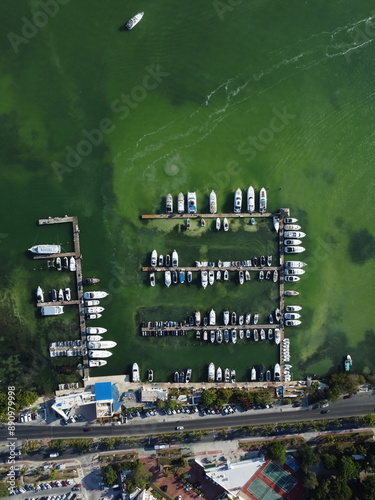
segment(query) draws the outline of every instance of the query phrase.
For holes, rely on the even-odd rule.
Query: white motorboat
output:
[[[40,302],[44,302],[44,297],[43,292],[40,286],[38,286],[37,289],[36,293],[37,297],[37,301]]]
[[[244,273],[242,270],[238,272],[239,283],[242,285],[244,282]]]
[[[213,270],[209,270],[208,273],[208,281],[210,285],[213,285],[215,280],[214,273],[214,271]]]
[[[258,322],[259,316],[256,312],[256,314],[254,314],[253,318],[253,322],[255,326]]]
[[[296,218],[284,218],[284,224],[293,224],[299,221],[298,220],[297,218]]]
[[[147,373],[148,382],[151,382],[149,383],[153,382],[153,370],[151,369],[149,369]]]
[[[98,313],[92,313],[90,314],[86,314],[86,318],[87,320],[91,320],[98,319],[102,317],[102,314]]]
[[[272,328],[269,328],[267,332],[268,341],[269,339],[270,341],[273,340],[273,332]]]
[[[40,245],[35,245],[28,249],[31,252],[37,254],[41,254],[48,255],[57,254],[61,253],[61,247],[60,245],[50,244],[44,244]]]
[[[254,329],[253,333],[254,337],[254,341],[259,341],[259,334],[257,329]]]
[[[166,213],[169,214],[173,213],[173,198],[171,194],[169,193],[166,197]]]
[[[285,322],[285,326],[299,326],[301,323],[301,321],[299,320],[286,320]]]
[[[154,249],[151,254],[151,267],[156,267],[157,265],[157,251]]]
[[[260,331],[260,340],[265,340],[266,338],[265,330],[262,328]]]
[[[111,351],[101,350],[89,350],[88,354],[90,358],[106,358],[112,356],[113,353]]]
[[[59,289],[58,296],[58,300],[60,301],[64,301],[64,294],[63,289]]]
[[[114,347],[118,344],[116,342],[112,341],[99,341],[91,342],[91,341],[87,343],[88,348],[91,349],[97,350],[98,349],[109,349]]]
[[[277,282],[278,278],[278,272],[279,271],[275,270],[273,272],[273,282]]]
[[[235,193],[234,202],[234,212],[237,213],[241,212],[242,204],[242,192],[240,188],[238,188]]]
[[[76,262],[74,257],[72,255],[69,260],[69,269],[71,272],[75,272],[76,270]]]
[[[306,233],[299,231],[284,231],[284,238],[304,238],[306,235]]]
[[[240,329],[242,330],[239,330],[239,339],[242,340],[243,340],[244,336],[244,330]]]
[[[84,306],[87,307],[91,307],[100,305],[100,301],[98,300],[87,300],[89,301],[84,301]]]
[[[274,367],[274,381],[279,381],[280,379],[280,366],[277,362]]]
[[[141,13],[138,13],[127,21],[126,25],[125,25],[128,30],[130,30],[132,29],[140,22],[144,15],[144,12],[139,12]]]
[[[300,280],[300,277],[299,276],[295,276],[285,275],[284,277],[284,281],[287,282],[296,282]]]
[[[158,260],[158,265],[159,267],[163,267],[164,265],[164,256],[161,254],[160,253]]]
[[[229,225],[228,220],[229,219],[225,218],[224,217],[223,226],[224,231],[228,231],[229,229]]]
[[[301,318],[301,315],[298,313],[292,313],[288,312],[284,314],[284,318],[288,320],[297,320]]]
[[[285,239],[284,241],[284,245],[289,246],[297,246],[302,244],[302,241],[298,239]]]
[[[229,274],[228,270],[224,270],[224,272],[223,277],[224,281],[228,281],[229,279]]]
[[[293,269],[306,267],[304,266],[308,265],[304,262],[300,261],[285,261],[284,264],[285,268],[291,268]]]
[[[261,213],[262,213],[266,212],[267,208],[267,192],[265,188],[263,186],[260,191],[259,211]]]
[[[71,299],[71,292],[70,288],[65,288],[64,293],[65,295],[65,299],[66,301],[70,301]]]
[[[132,366],[132,382],[140,382],[140,372],[139,367],[137,363],[134,363]]]
[[[227,326],[229,323],[230,316],[229,315],[229,311],[227,310],[226,309],[223,313],[223,321],[225,326]]]
[[[278,216],[273,216],[273,225],[276,232],[279,232],[280,224],[280,217]]]
[[[236,344],[237,340],[237,331],[233,329],[231,333],[231,339],[233,344]]]
[[[287,275],[293,275],[300,276],[304,274],[305,274],[305,270],[300,268],[288,268],[284,269],[284,274]]]
[[[178,267],[179,259],[178,254],[176,250],[174,250],[172,254],[172,267]]]
[[[89,366],[90,368],[94,367],[98,367],[105,366],[107,363],[107,361],[98,359],[100,360],[89,360]]]
[[[275,317],[275,319],[278,323],[280,321],[281,317],[281,312],[279,308],[276,308],[274,313]]]
[[[102,307],[86,307],[88,308],[84,308],[84,313],[87,314],[95,314],[100,313],[104,311],[104,308]]]
[[[210,194],[210,213],[214,214],[215,213],[217,212],[217,198],[216,194],[214,190],[212,190]]]
[[[195,319],[195,324],[196,326],[200,326],[201,320],[201,315],[200,311],[195,311],[195,316],[194,321]]]
[[[87,338],[87,341],[92,342],[96,342],[101,340],[104,338],[100,335],[89,335],[85,338]]]
[[[251,313],[247,313],[245,317],[245,324],[248,325],[250,324],[251,320]]]
[[[193,276],[191,271],[187,271],[187,279],[188,283],[191,283],[192,281]]]
[[[230,373],[230,379],[231,383],[235,383],[236,381],[236,372],[233,368]]]
[[[276,327],[274,334],[275,343],[278,344],[276,345],[280,344],[281,337],[280,332],[281,331],[277,328]]]
[[[286,253],[293,254],[297,253],[301,253],[305,251],[305,248],[301,246],[287,246],[284,248],[284,252]]]
[[[181,191],[178,195],[178,213],[184,213],[185,209],[185,200],[184,195]]]
[[[285,290],[284,293],[285,296],[298,296],[299,294],[299,292],[298,291],[290,290]]]
[[[247,194],[247,211],[250,213],[255,211],[255,198],[254,189],[251,185],[248,189]]]
[[[211,309],[211,310],[209,314],[209,324],[210,326],[214,326],[216,323],[216,315],[215,310]]]
[[[188,192],[187,197],[187,209],[188,213],[196,213],[197,211],[196,193],[194,192]]]
[[[301,308],[303,307],[296,305],[287,305],[289,306],[285,306],[285,311],[288,312],[297,312],[303,309]]]
[[[165,284],[168,288],[171,284],[171,273],[168,269],[166,272],[165,270]]]
[[[69,262],[68,257],[63,257],[62,262],[62,267],[66,270],[70,269],[69,268]]]
[[[154,287],[156,283],[155,278],[155,274],[156,273],[152,272],[149,277],[150,279],[150,284],[153,288]]]
[[[191,367],[190,369],[189,367],[186,372],[185,383],[189,383],[191,379],[192,371]]]
[[[57,257],[54,262],[54,267],[59,271],[63,270],[62,269],[62,262],[60,257]]]
[[[214,363],[211,362],[209,365],[208,370],[208,382],[214,382],[215,378],[215,367]]]
[[[215,226],[217,231],[219,231],[221,227],[221,221],[219,217],[217,217],[216,220],[216,224]]]
[[[206,288],[208,284],[208,273],[205,269],[204,271],[201,271],[201,283],[203,288]]]
[[[294,224],[287,224],[285,225],[284,226],[284,231],[299,231],[301,228],[301,226]]]
[[[254,366],[251,370],[251,381],[256,381],[256,370]]]
[[[103,334],[107,332],[107,329],[102,327],[87,327],[86,330],[86,334]]]
[[[219,366],[216,371],[216,381],[218,382],[222,382],[222,370]]]

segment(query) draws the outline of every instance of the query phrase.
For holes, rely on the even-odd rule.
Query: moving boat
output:
[[[169,214],[173,213],[173,198],[171,194],[169,193],[166,197],[166,213]]]
[[[210,285],[213,285],[214,283],[215,278],[214,276],[214,272],[213,270],[209,270],[208,273],[208,280]]]
[[[277,362],[274,367],[274,381],[280,381],[280,366]]]
[[[185,382],[188,383],[190,382],[192,373],[192,369],[190,368],[188,368],[186,372]]]
[[[216,371],[216,381],[218,382],[222,382],[222,370],[219,366]]]
[[[299,292],[294,290],[285,290],[284,293],[285,296],[298,296],[299,294]]]
[[[40,286],[38,286],[37,289],[36,294],[38,303],[39,302],[44,302],[44,297],[43,292]]]
[[[144,15],[144,12],[139,12],[141,13],[138,13],[127,21],[126,25],[125,25],[128,30],[130,30],[132,29],[140,22]]]
[[[269,341],[273,340],[273,332],[272,328],[269,328],[268,331],[268,340],[271,340]]]
[[[260,331],[260,340],[265,340],[266,338],[265,330],[262,328]]]
[[[304,237],[307,235],[303,232],[297,231],[284,231],[284,238],[297,238],[299,239]]]
[[[83,285],[88,285],[95,284],[101,281],[100,280],[100,279],[93,277],[89,278],[87,278],[83,279]]]
[[[231,317],[231,325],[235,325],[236,323],[236,312],[232,312]]]
[[[234,345],[237,341],[237,334],[236,330],[233,329],[231,333],[232,344],[233,343]]]
[[[229,224],[227,218],[224,218],[223,225],[224,231],[228,231],[229,229]]]
[[[50,244],[44,244],[40,245],[35,245],[28,249],[31,252],[37,254],[49,255],[53,254],[57,254],[61,253],[61,247],[60,245]]]
[[[214,190],[212,190],[210,194],[210,213],[214,214],[215,213],[217,212],[217,198],[216,194]]]
[[[238,188],[235,193],[234,202],[234,212],[237,213],[241,212],[242,204],[242,192],[240,188]]]
[[[285,253],[293,254],[297,253],[301,253],[305,251],[305,248],[301,246],[287,246],[283,248]]]
[[[216,222],[215,226],[217,231],[219,231],[221,227],[221,221],[219,217],[216,218]]]
[[[177,383],[179,382],[179,373],[176,371],[174,374],[174,382]]]
[[[226,368],[224,372],[224,380],[226,383],[230,382],[230,369],[228,368]]]
[[[148,382],[153,382],[153,370],[149,369],[148,372],[148,376],[147,374],[148,380]]]
[[[213,343],[215,342],[215,332],[216,331],[212,330],[210,332],[210,342]]]
[[[178,213],[184,213],[185,209],[185,201],[184,196],[182,192],[181,191],[178,195]]]
[[[258,374],[258,379],[261,383],[264,379],[264,366],[263,364],[259,364],[258,366],[259,376]]]
[[[91,341],[87,343],[88,348],[97,350],[98,349],[109,349],[114,347],[118,344],[116,342],[112,341]]]
[[[256,314],[255,315],[254,313],[253,320],[255,326],[258,322],[259,316],[256,312]]]
[[[64,292],[65,294],[65,299],[66,301],[70,301],[71,299],[71,292],[70,288],[65,288]]]
[[[152,272],[149,277],[150,279],[150,283],[153,288],[155,285],[155,274],[156,273]]]
[[[278,278],[278,272],[279,271],[275,270],[273,272],[273,282],[277,282]]]
[[[244,273],[241,269],[241,271],[239,271],[238,275],[239,279],[239,283],[242,285],[244,282]]]
[[[256,370],[254,366],[251,370],[251,381],[256,381]]]
[[[214,363],[211,362],[209,365],[208,370],[208,382],[214,382],[215,376],[215,367]]]
[[[225,329],[223,333],[223,335],[225,343],[228,343],[229,341],[229,333],[228,329]]]
[[[106,329],[102,327],[87,327],[86,330],[86,334],[103,334],[107,332],[107,329]]]
[[[89,360],[89,366],[90,368],[94,367],[98,367],[103,366],[107,364],[107,361],[103,360]]]
[[[206,288],[208,284],[208,272],[206,271],[201,271],[201,283],[203,288]]]
[[[255,211],[255,200],[254,189],[251,185],[248,189],[247,194],[247,211],[250,213]]]
[[[69,269],[71,272],[75,272],[76,270],[76,262],[74,257],[72,256],[71,255],[69,262]]]
[[[284,226],[284,231],[299,231],[301,228],[301,226],[294,224],[287,224],[285,225]]]
[[[307,265],[305,262],[299,261],[285,261],[284,264],[285,268],[294,268],[292,269],[298,268],[302,268],[306,266]]]
[[[165,271],[165,284],[168,288],[171,284],[171,273],[168,269],[168,271]]]
[[[88,354],[90,358],[104,358],[112,356],[113,353],[111,351],[101,350],[89,350]]]
[[[300,268],[287,268],[284,270],[284,274],[287,275],[301,275],[305,274],[305,270]]]
[[[265,188],[263,186],[260,191],[259,211],[261,213],[262,213],[266,212],[267,206],[267,192]]]
[[[253,336],[254,334],[254,341],[259,341],[259,334],[257,329],[254,329]]]
[[[196,193],[194,192],[188,192],[187,197],[187,209],[188,213],[195,213],[197,212]]]
[[[182,285],[185,281],[185,271],[184,269],[180,269],[179,274],[179,281]]]
[[[286,312],[297,312],[303,309],[301,308],[303,307],[296,305],[288,305],[290,306],[286,306],[285,309]]]
[[[157,251],[154,249],[151,254],[151,267],[153,267],[157,266]]]
[[[272,371],[268,370],[266,372],[266,381],[269,382],[271,381],[271,372]]]
[[[215,310],[211,309],[211,310],[209,314],[209,324],[210,326],[214,326],[216,323],[216,315]]]
[[[158,260],[158,265],[159,267],[163,267],[164,263],[164,258],[162,254],[160,254]]]
[[[293,224],[299,221],[298,220],[297,218],[296,218],[284,218],[284,224]]]
[[[276,232],[279,232],[280,224],[280,217],[278,216],[273,216],[273,225]]]
[[[89,335],[85,338],[87,338],[87,341],[94,342],[96,342],[101,340],[104,338],[100,335]]]
[[[137,363],[134,363],[132,366],[132,382],[140,382],[140,372],[139,367]]]
[[[286,275],[288,276],[284,276],[284,281],[287,282],[296,282],[300,280],[300,277],[298,276],[290,276]]]
[[[172,253],[172,267],[178,267],[178,265],[179,259],[178,254],[176,250],[175,249]]]
[[[189,271],[187,273],[187,279],[188,283],[191,283],[192,281],[192,273],[193,272]]]
[[[55,259],[54,266],[58,271],[61,271],[62,269],[62,264],[61,259],[62,258],[58,257]]]
[[[236,372],[233,368],[231,371],[230,379],[231,383],[235,383],[236,381]]]
[[[297,239],[285,239],[284,241],[284,245],[289,246],[297,246],[301,244],[302,242],[301,240]]]
[[[299,320],[286,320],[285,322],[285,326],[299,326],[301,323],[301,321]]]
[[[229,274],[228,270],[224,270],[224,272],[223,277],[224,281],[228,281],[229,279]]]
[[[277,327],[275,330],[275,344],[280,344],[281,337],[280,335],[280,331]]]
[[[195,325],[198,326],[200,325],[201,321],[201,315],[200,311],[195,311]]]

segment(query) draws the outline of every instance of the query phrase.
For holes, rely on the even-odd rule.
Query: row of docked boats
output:
[[[250,380],[252,381],[267,382],[271,382],[272,380],[276,382],[280,381],[281,377],[280,365],[278,363],[274,365],[273,370],[265,370],[264,364],[260,364],[256,367],[252,367],[250,370]]]
[[[158,257],[157,249],[154,249],[151,254],[151,258],[150,261],[151,267],[178,267],[179,262],[179,258],[178,254],[176,250],[173,250],[172,255],[168,254],[164,257],[161,253]]]
[[[283,229],[283,235],[284,239],[283,243],[284,247],[284,253],[291,254],[304,253],[305,249],[302,245],[302,239],[307,235],[301,231],[301,226],[295,223],[299,220],[295,218],[286,218],[282,221],[284,222]]]
[[[113,353],[107,349],[114,348],[117,344],[115,341],[102,340],[102,335],[108,331],[102,327],[86,327],[86,334],[89,362],[89,367],[98,367],[106,365],[107,361],[101,358],[109,358]],[[83,293],[85,319],[90,320],[101,318],[104,307],[99,306],[100,300],[108,296],[108,293],[104,291],[88,291]],[[86,282],[88,284],[93,284],[99,281],[97,278],[88,278]]]
[[[290,362],[290,339],[288,338],[284,338],[281,343],[281,358],[284,363],[287,362],[287,363]]]
[[[197,340],[206,341],[219,344],[232,342],[230,343],[236,344],[238,340],[248,339],[246,340],[262,341],[267,339],[270,341],[275,341],[276,345],[280,343],[280,332],[279,328],[271,329],[273,328],[263,329],[252,328],[242,329],[237,327],[236,328],[222,330],[218,329],[202,330],[197,330],[195,335]]]
[[[193,272],[182,268],[178,270],[168,270],[164,271],[164,284],[168,287],[173,284],[193,283]],[[209,285],[213,285],[217,281],[229,281],[230,277],[229,271],[227,269],[221,270],[220,269],[216,271],[212,270],[201,270],[201,285],[204,289]],[[261,270],[258,274],[258,278],[260,281],[265,280],[273,280],[273,282],[277,282],[278,278],[278,270],[270,271],[265,271]],[[251,281],[251,276],[250,271],[246,269],[237,271],[237,282],[241,285],[248,281]],[[149,274],[150,284],[153,288],[156,284],[156,275],[154,271]]]
[[[191,380],[192,370],[193,369],[189,368],[185,371],[179,371],[181,372],[176,371],[174,374],[174,378],[173,378],[175,383],[189,383]]]
[[[177,198],[177,212],[180,214],[186,213],[185,212],[193,214],[197,213],[197,209],[196,192],[187,192],[186,203],[185,200],[185,196],[181,191]],[[173,196],[169,193],[166,197],[166,205],[165,209],[167,214],[173,214],[174,209],[173,206]],[[212,207],[215,211],[210,213],[216,213],[216,194],[214,199],[215,203],[212,203]],[[211,209],[211,195],[210,197],[210,211]]]
[[[254,186],[250,186],[247,191],[246,198],[246,204],[247,212],[250,213],[255,212],[256,209],[255,204],[255,191],[253,187]],[[234,213],[240,213],[242,210],[243,199],[243,195],[242,191],[239,187],[235,192],[234,199]],[[263,187],[262,187],[259,194],[259,212],[262,213],[266,212],[267,208],[267,190]]]
[[[250,270],[257,270],[258,268],[271,267],[273,258],[271,254],[266,257],[265,255],[258,257],[256,256],[251,259],[249,259],[238,261],[223,261],[219,260],[217,263],[214,261],[195,261],[195,267],[202,268],[208,267],[209,268],[213,268],[226,269],[230,270],[232,268],[239,269],[243,268],[247,268]]]
[[[53,262],[53,268],[54,266],[57,271],[66,270],[73,272],[77,271],[76,270],[76,260],[74,256],[71,256],[68,260],[68,257],[64,256],[66,257],[56,257]]]
[[[236,383],[236,370],[227,368],[223,369],[220,367],[215,368],[214,362],[211,362],[208,367],[208,382],[213,382]]]

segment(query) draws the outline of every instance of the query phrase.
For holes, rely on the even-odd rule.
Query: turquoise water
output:
[[[75,338],[75,312],[69,312],[60,319],[38,319],[33,304],[33,291],[39,283],[46,290],[68,284],[71,277],[35,265],[25,251],[31,244],[52,241],[70,246],[69,228],[37,228],[36,219],[52,215],[79,215],[84,274],[100,276],[102,287],[110,292],[101,324],[109,329],[107,337],[119,343],[112,357],[99,374],[125,373],[136,360],[143,371],[153,367],[156,380],[167,380],[173,371],[192,366],[194,381],[204,377],[208,362],[236,368],[238,379],[246,380],[248,367],[260,360],[270,365],[276,361],[275,347],[246,344],[239,346],[197,346],[191,338],[143,339],[139,334],[140,319],[182,319],[196,310],[232,308],[267,313],[275,301],[272,285],[253,282],[245,287],[221,283],[204,292],[198,285],[166,289],[159,284],[152,290],[140,269],[146,263],[153,248],[165,254],[177,248],[185,265],[200,259],[248,258],[273,246],[272,233],[266,230],[252,233],[234,225],[228,240],[224,234],[184,232],[173,221],[141,221],[140,214],[162,211],[165,194],[197,190],[198,207],[206,206],[210,189],[217,190],[219,211],[229,211],[236,187],[268,187],[269,208],[289,207],[307,234],[304,260],[309,263],[307,275],[301,281],[299,303],[303,308],[302,326],[290,332],[294,378],[311,374],[322,375],[342,365],[343,355],[352,354],[354,371],[372,372],[375,341],[371,310],[374,273],[373,197],[374,119],[374,28],[367,2],[334,1],[330,3],[240,2],[235,8],[228,3],[168,2],[153,4],[142,2],[135,8],[146,12],[143,20],[131,33],[120,29],[135,10],[130,1],[93,5],[88,1],[59,3],[57,13],[47,15],[46,25],[34,30],[35,22],[43,25],[42,2],[5,0],[0,7],[3,20],[1,43],[1,122],[0,175],[2,302],[0,380],[18,378],[19,383],[50,390],[56,381],[66,379],[72,367],[56,366],[51,380],[46,347],[51,338]]]

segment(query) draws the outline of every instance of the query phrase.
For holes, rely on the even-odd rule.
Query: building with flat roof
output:
[[[140,401],[143,403],[154,403],[158,400],[166,401],[168,398],[168,390],[166,389],[143,387],[139,390],[140,396]]]

